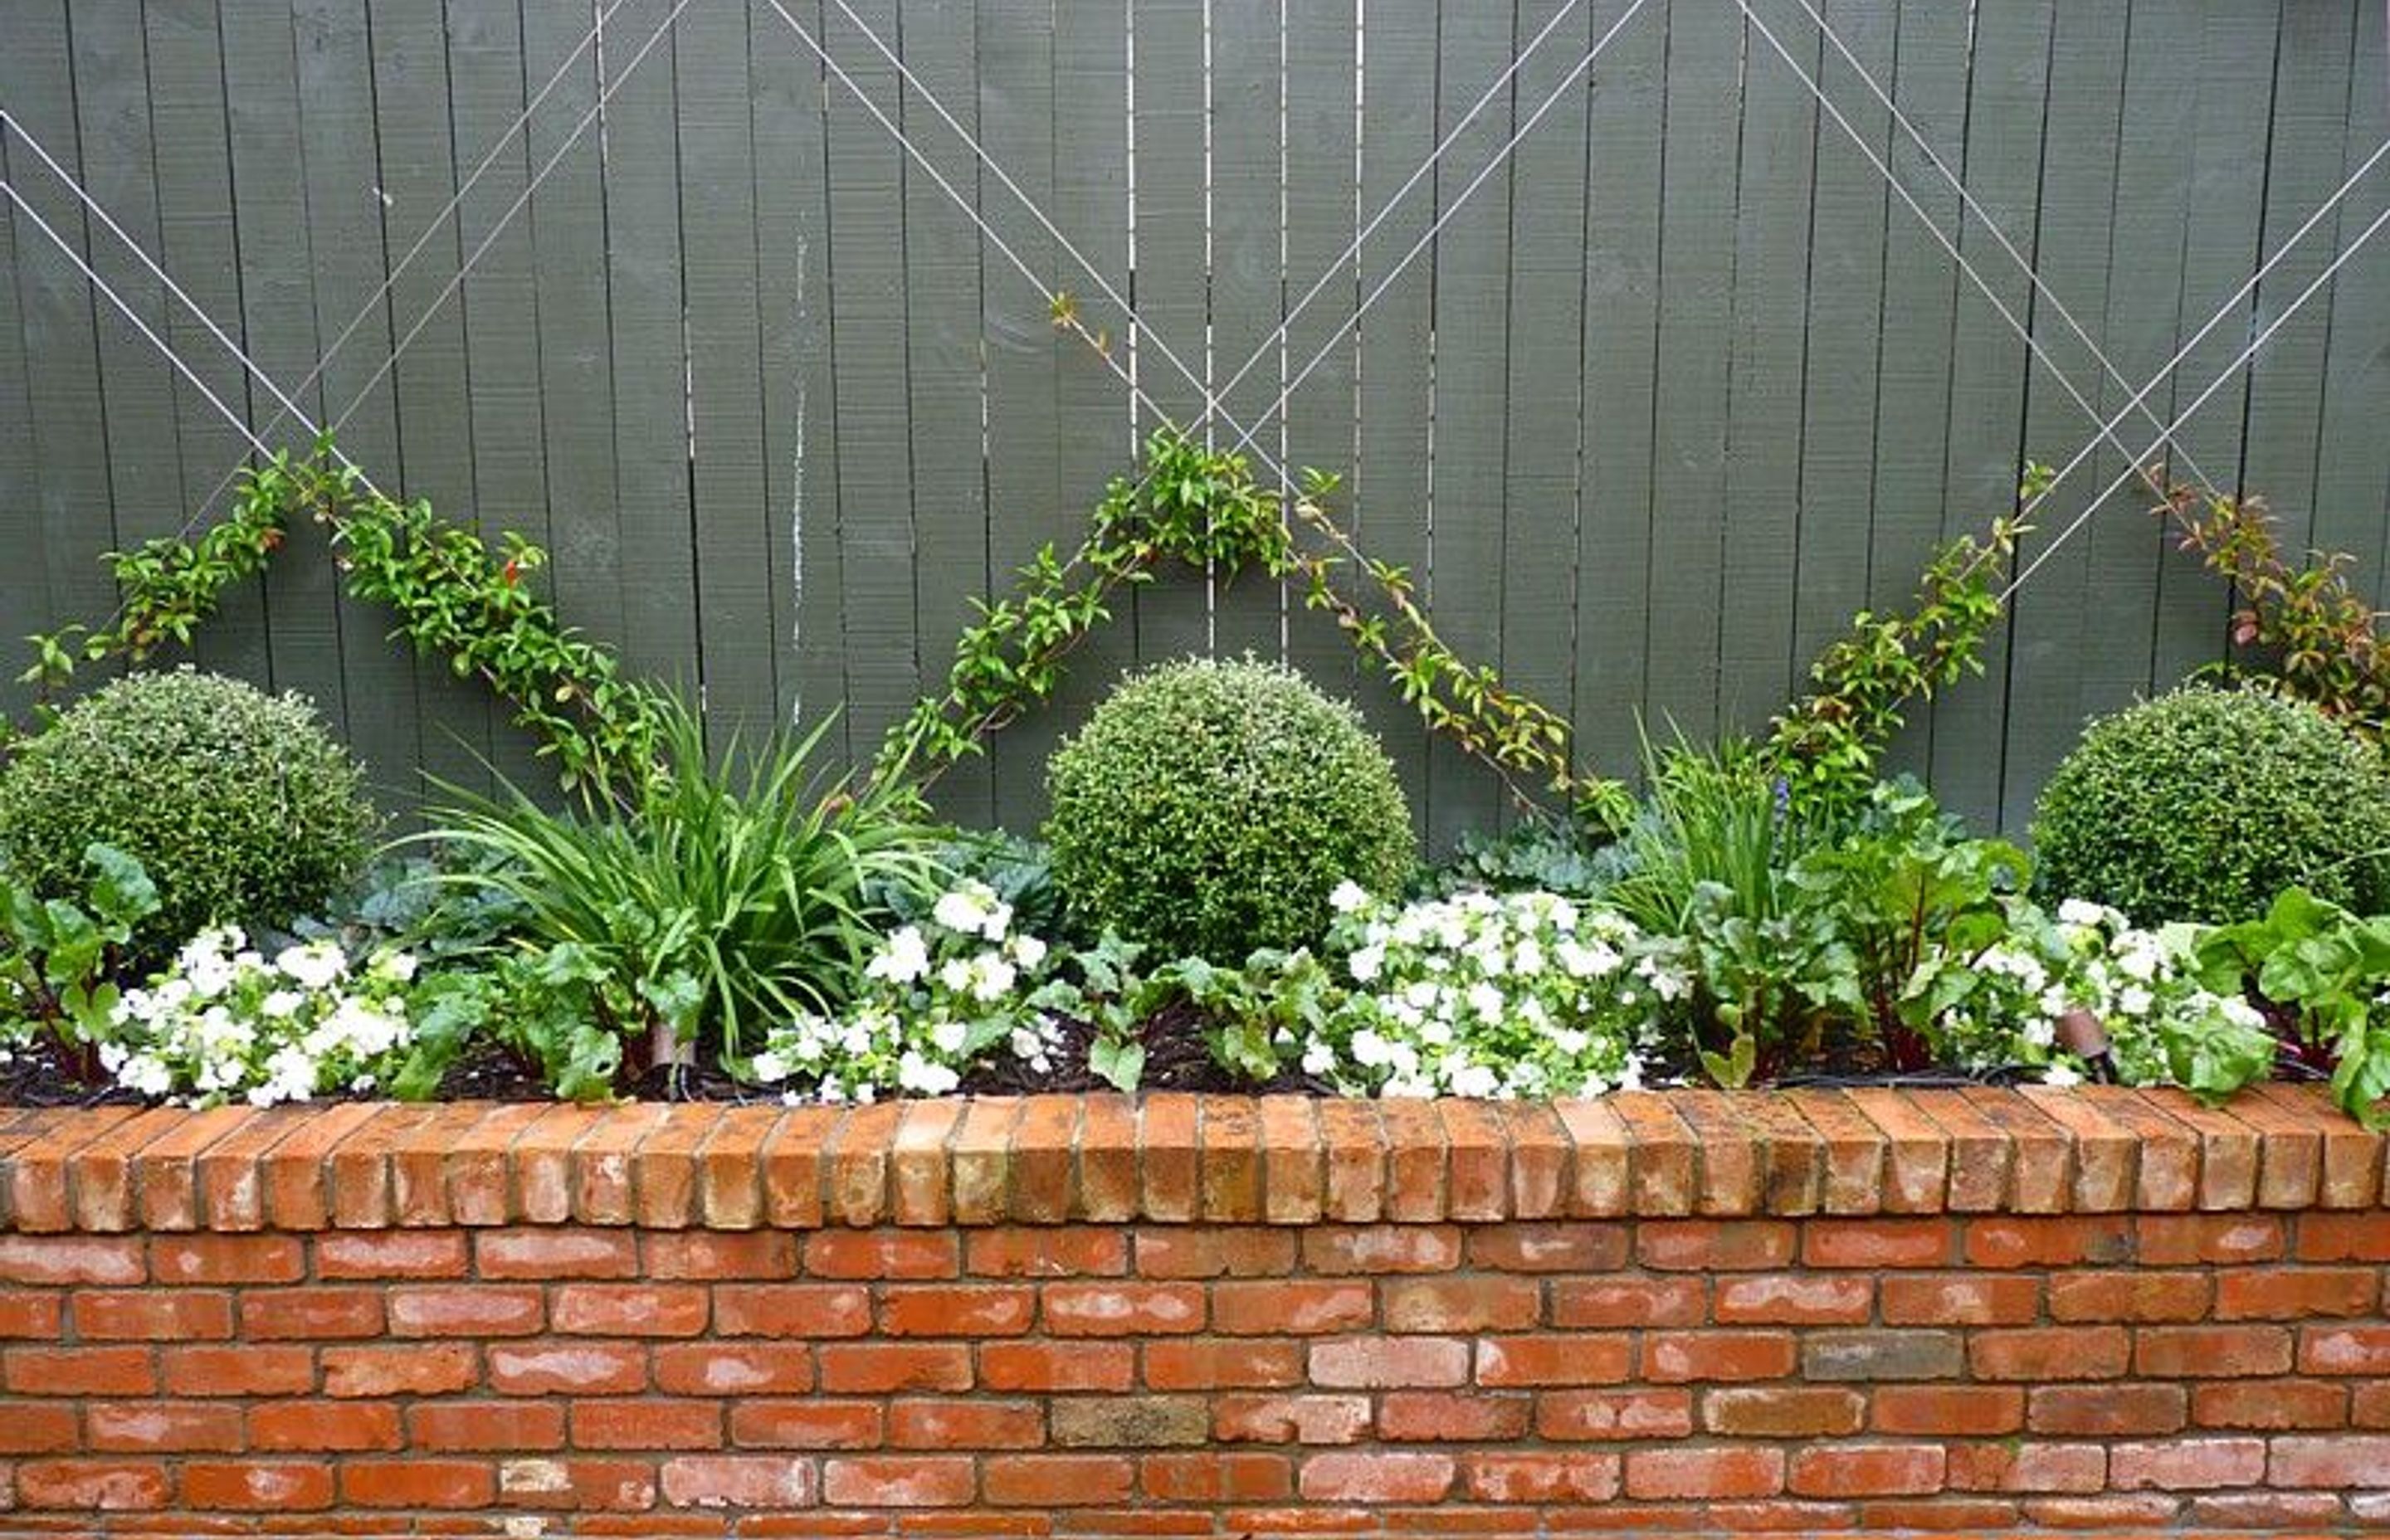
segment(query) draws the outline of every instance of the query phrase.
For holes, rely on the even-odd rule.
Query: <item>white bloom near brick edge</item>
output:
[[[1013,910],[987,885],[969,880],[939,897],[925,923],[905,926],[885,937],[865,968],[862,995],[838,1015],[806,1014],[772,1031],[747,1070],[761,1084],[784,1087],[788,1099],[866,1103],[891,1093],[932,1097],[956,1090],[964,1073],[988,1058],[1008,1054],[1040,1074],[1053,1072],[1061,1047],[1060,1033],[1026,997],[1045,977],[1052,949],[1040,938],[1012,932]]]

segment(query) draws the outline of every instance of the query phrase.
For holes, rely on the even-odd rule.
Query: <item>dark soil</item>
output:
[[[97,1064],[50,1037],[43,1036],[14,1051],[6,1064],[0,1064],[0,1105],[21,1107],[56,1107],[141,1104],[144,1099],[138,1094],[117,1086]]]

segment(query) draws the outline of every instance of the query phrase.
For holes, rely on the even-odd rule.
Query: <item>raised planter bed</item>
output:
[[[0,1362],[11,1405],[0,1420],[1,1534],[298,1532],[569,1534],[1555,1533],[1591,1528],[1707,1534],[1963,1529],[2319,1533],[2390,1524],[2390,1228],[2384,1146],[2306,1088],[2272,1086],[2212,1112],[2176,1094],[2101,1089],[1637,1094],[1553,1107],[1158,1096],[915,1102],[863,1108],[455,1106],[0,1112]]]

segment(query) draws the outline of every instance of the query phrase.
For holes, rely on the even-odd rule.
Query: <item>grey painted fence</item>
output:
[[[1046,540],[1066,543],[1156,410],[1191,421],[1204,401],[1163,350],[1216,391],[1258,353],[1222,404],[1273,463],[1341,468],[1361,543],[1423,573],[1445,636],[1573,715],[1592,760],[1625,766],[1642,717],[1698,732],[1762,721],[1857,607],[1901,598],[1932,546],[2006,507],[2024,456],[2062,462],[2094,431],[2069,391],[2113,414],[2221,306],[2225,319],[2148,398],[2162,419],[2187,405],[2390,202],[2390,164],[2363,183],[2246,298],[2226,302],[2388,133],[2383,6],[2372,0],[1816,0],[1847,58],[1796,1],[1600,0],[1370,0],[1289,6],[1225,0],[0,0],[0,101],[286,390],[360,320],[301,399],[383,483],[549,545],[563,612],[652,674],[701,684],[715,714],[779,719],[845,706],[837,739],[858,753],[944,664],[966,607]],[[96,554],[208,518],[242,440],[15,211],[0,229],[0,632],[108,613]],[[1959,810],[2014,825],[2081,720],[2218,655],[2226,594],[2174,552],[2129,492],[2111,501],[2023,591],[1987,674],[1914,725],[1902,751]],[[2390,483],[2390,243],[2354,260],[2189,422],[2181,443],[2217,486],[2263,491],[2300,539],[2349,549],[2380,592]],[[390,783],[522,761],[501,713],[385,639],[386,621],[345,599],[311,533],[200,640],[199,661],[312,693]],[[1212,594],[1199,577],[1137,594],[1081,659],[1069,699],[947,782],[957,815],[1034,819],[1044,751],[1124,665],[1206,648],[1284,654],[1371,711],[1440,839],[1496,815],[1490,781],[1407,723],[1319,620],[1252,581]],[[0,172],[229,403],[263,426],[273,400],[11,135]],[[2045,541],[2127,461],[2113,447],[2092,457],[2040,513]],[[1051,289],[1068,290],[1151,403],[1048,320]],[[1881,79],[1928,152],[1870,94]],[[1985,289],[2049,353],[2037,362]]]

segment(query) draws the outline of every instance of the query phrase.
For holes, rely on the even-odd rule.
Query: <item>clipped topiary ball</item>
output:
[[[1417,853],[1410,816],[1390,760],[1350,706],[1323,695],[1292,671],[1274,664],[1189,660],[1131,675],[1102,703],[1082,732],[1060,744],[1048,765],[1052,815],[1047,828],[1057,879],[1088,928],[1112,928],[1163,953],[1240,963],[1256,947],[1311,944],[1327,929],[1331,891],[1347,879],[1379,894],[1395,893],[1411,872]]]
[[[114,846],[141,861],[158,889],[161,906],[135,937],[143,951],[161,954],[212,922],[275,927],[322,905],[352,879],[365,858],[376,818],[361,794],[362,768],[322,727],[311,704],[296,695],[271,697],[242,682],[186,669],[127,676],[98,689],[62,713],[51,729],[23,744],[0,776],[0,843],[16,873],[45,895],[79,899],[88,879],[83,852],[95,841]]]
[[[2280,892],[2293,884],[2366,914],[2390,908],[2390,777],[2377,751],[2309,705],[2254,691],[2189,687],[2095,721],[2041,792],[2032,828],[2040,886],[2052,898],[2081,897],[2113,905],[2144,926],[2177,920],[2229,922],[2261,916]]]

